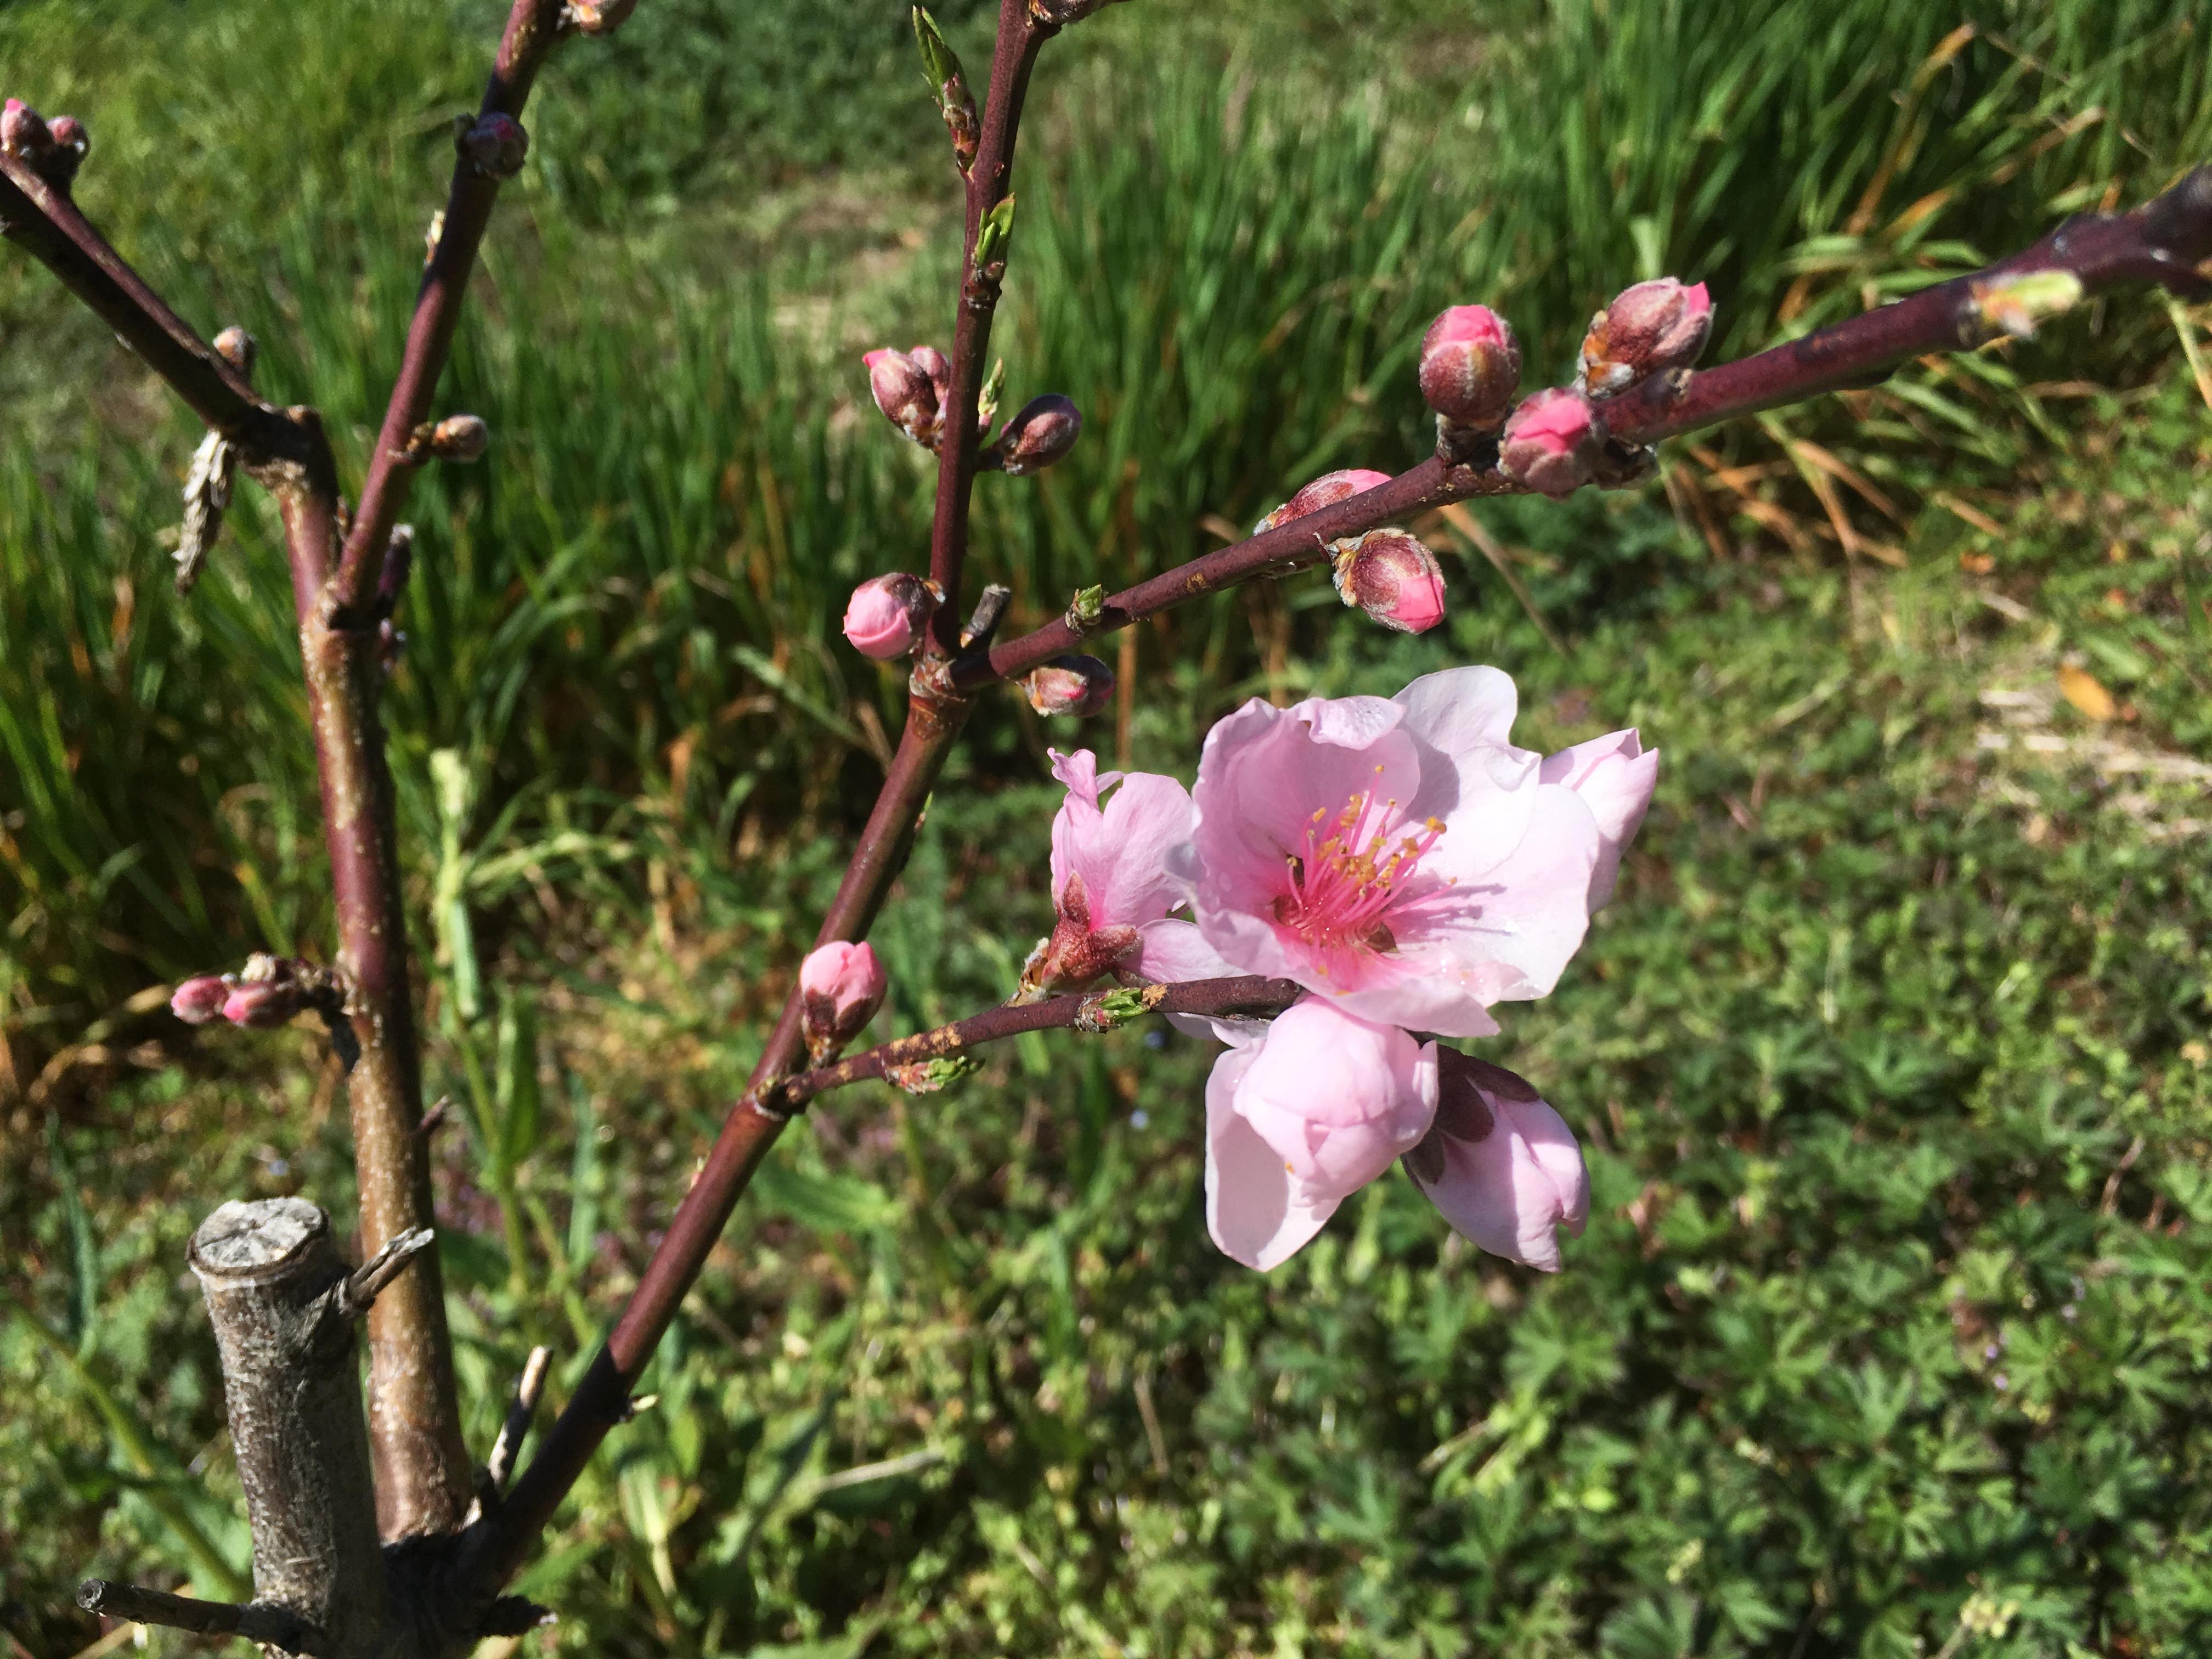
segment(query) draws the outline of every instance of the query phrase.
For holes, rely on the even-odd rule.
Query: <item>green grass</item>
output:
[[[1197,1208],[1197,1047],[1115,1038],[1016,1044],[958,1098],[836,1097],[777,1156],[653,1369],[663,1401],[612,1443],[526,1589],[560,1605],[572,1651],[1252,1654],[2192,1654],[2205,1644],[2208,1060],[2202,800],[2211,747],[2204,422],[2154,302],[2127,299],[2039,344],[1914,374],[1842,422],[1834,405],[1722,441],[1784,546],[1699,466],[1720,552],[1650,497],[1484,506],[1568,653],[1555,655],[1480,559],[1453,562],[1450,626],[1416,642],[1352,626],[1319,578],[1194,607],[1137,641],[1133,759],[1187,775],[1206,722],[1253,692],[1383,690],[1447,661],[1498,661],[1522,679],[1528,739],[1556,745],[1634,720],[1669,758],[1627,887],[1558,996],[1517,1016],[1496,1054],[1540,1079],[1592,1151],[1595,1218],[1556,1281],[1462,1252],[1403,1182],[1378,1184],[1291,1267],[1262,1279],[1212,1255]],[[432,1012],[431,1084],[461,1106],[440,1181],[472,1436],[484,1443],[531,1340],[580,1365],[750,1059],[898,722],[901,686],[836,641],[850,583],[921,556],[930,476],[865,405],[858,350],[942,335],[952,222],[895,6],[823,43],[813,8],[648,5],[613,53],[565,52],[533,108],[534,162],[504,203],[448,392],[493,425],[492,464],[428,475],[390,720]],[[2029,239],[2069,205],[2145,194],[2212,146],[2200,23],[2186,6],[1847,6],[1594,4],[1242,3],[1197,18],[1116,6],[1046,58],[1002,334],[1012,396],[1068,390],[1090,422],[1075,456],[1037,481],[983,480],[977,559],[1028,617],[1210,545],[1315,471],[1419,453],[1409,346],[1440,304],[1493,299],[1554,371],[1610,287],[1661,268],[1713,280],[1735,351]],[[0,386],[27,418],[0,466],[0,1000],[19,1091],[3,1103],[0,1352],[0,1626],[39,1659],[89,1641],[62,1592],[85,1571],[216,1584],[246,1558],[205,1320],[175,1281],[189,1228],[220,1197],[301,1190],[344,1215],[351,1197],[342,1093],[302,1033],[185,1042],[134,992],[260,945],[320,951],[326,902],[281,562],[266,505],[246,490],[210,577],[180,604],[158,544],[194,434],[34,270],[0,262]],[[493,8],[412,1],[335,22],[258,0],[190,11],[137,0],[100,10],[18,3],[0,35],[8,87],[94,127],[83,198],[191,317],[252,327],[271,391],[320,404],[357,460],[386,386],[450,112],[471,98]],[[1007,701],[978,715],[880,933],[903,1030],[1000,996],[1046,915],[1042,725]],[[1808,438],[1855,465],[1895,508],[1848,507],[1907,568],[1841,558],[1801,474]],[[2125,707],[2100,726],[2055,695],[2062,665],[2086,671]],[[2002,1638],[1965,1632],[1969,1594],[2018,1604]],[[2067,400],[2047,386],[2086,374],[2149,394]],[[988,24],[945,7],[957,46],[980,63]],[[1911,88],[1962,15],[1983,31]]]

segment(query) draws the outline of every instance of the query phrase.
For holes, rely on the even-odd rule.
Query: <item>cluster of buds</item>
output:
[[[882,347],[863,356],[874,400],[882,413],[913,442],[934,453],[942,428],[945,407],[950,398],[951,365],[941,351],[925,343],[905,352]]]
[[[922,642],[941,596],[935,585],[926,579],[904,572],[891,572],[869,580],[855,586],[842,623],[846,638],[862,654],[876,660],[891,661],[908,655]]]
[[[1474,437],[1495,431],[1511,407],[1522,374],[1522,354],[1513,331],[1502,317],[1484,305],[1465,305],[1449,307],[1437,317],[1423,337],[1419,361],[1419,383],[1424,398],[1438,418],[1440,443],[1455,449]]]
[[[456,117],[456,143],[460,153],[478,174],[497,181],[511,178],[520,171],[527,155],[528,137],[520,123],[505,114],[495,113],[475,117]]]
[[[1499,467],[1505,475],[1528,488],[1557,499],[1563,498],[1595,477],[1606,453],[1606,435],[1595,407],[1581,391],[1554,387],[1536,393],[1516,407],[1504,426],[1499,443]]]
[[[1084,717],[1099,714],[1113,700],[1116,684],[1114,671],[1101,659],[1084,654],[1066,654],[1054,658],[1026,676],[1021,683],[1032,708],[1040,714]]]
[[[1396,631],[1422,634],[1444,618],[1444,580],[1440,565],[1431,550],[1419,538],[1397,528],[1375,529],[1352,541],[1338,543],[1333,562],[1334,584],[1345,604],[1361,610],[1376,622]]]
[[[24,161],[55,189],[66,192],[89,149],[89,135],[81,122],[72,117],[60,116],[49,122],[20,100],[9,98],[0,107],[0,153]]]
[[[242,1027],[264,1029],[286,1024],[301,1012],[313,1011],[334,1025],[342,1018],[345,999],[344,986],[333,970],[295,958],[254,953],[237,974],[198,975],[181,982],[172,994],[170,1006],[176,1017],[188,1024],[202,1024],[220,1017]]]
[[[1705,283],[1687,286],[1668,276],[1632,285],[1594,316],[1581,349],[1578,388],[1596,398],[1617,393],[1655,374],[1689,368],[1701,353],[1711,334],[1712,305]]]
[[[434,422],[421,422],[410,433],[400,459],[416,465],[432,459],[465,465],[484,455],[489,445],[489,428],[482,417],[471,414],[458,414]]]
[[[826,1062],[865,1029],[884,1002],[888,988],[887,977],[871,945],[834,941],[817,947],[803,960],[799,976],[802,1028],[811,1059],[817,1065]]]
[[[1043,470],[1066,454],[1077,441],[1083,422],[1074,402],[1061,394],[1045,394],[1026,403],[1009,421],[982,458],[982,465],[999,467],[1011,476],[1024,476]]]

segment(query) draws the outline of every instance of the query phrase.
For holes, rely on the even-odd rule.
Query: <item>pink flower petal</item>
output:
[[[1291,1256],[1318,1232],[1337,1206],[1335,1200],[1314,1203],[1297,1195],[1284,1164],[1230,1103],[1237,1086],[1256,1057],[1257,1048],[1231,1048],[1217,1059],[1206,1087],[1207,1134],[1205,1181],[1208,1230],[1218,1247],[1239,1263],[1263,1272]]]
[[[1543,781],[1573,788],[1590,808],[1599,827],[1603,847],[1590,878],[1589,908],[1595,912],[1613,896],[1621,856],[1642,823],[1656,786],[1658,750],[1644,751],[1638,732],[1632,728],[1571,747],[1544,758],[1540,774]]]
[[[1471,1143],[1440,1131],[1424,1144],[1424,1153],[1441,1152],[1441,1167],[1431,1182],[1415,1170],[1414,1179],[1455,1229],[1486,1251],[1549,1272],[1559,1272],[1562,1257],[1556,1231],[1562,1226],[1578,1237],[1586,1222],[1589,1196],[1587,1170],[1574,1135],[1548,1103],[1481,1090],[1479,1096],[1491,1119],[1489,1133]],[[1461,1067],[1446,1066],[1447,1091],[1474,1087]]]

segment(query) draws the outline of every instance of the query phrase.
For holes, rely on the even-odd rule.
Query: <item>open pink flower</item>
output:
[[[1194,819],[1190,797],[1179,781],[1160,775],[1097,771],[1096,756],[1088,750],[1068,754],[1049,750],[1054,774],[1067,791],[1052,826],[1050,872],[1056,915],[1055,929],[1024,968],[1023,989],[1033,993],[1088,984],[1111,969],[1155,981],[1205,977],[1237,971],[1212,961],[1189,923],[1166,920],[1188,898],[1187,883],[1169,870],[1170,854],[1189,839]]]
[[[1218,1059],[1207,1085],[1206,1206],[1209,1231],[1221,1249],[1243,1264],[1265,1271],[1286,1259],[1312,1237],[1346,1197],[1386,1171],[1393,1161],[1423,1142],[1437,1101],[1437,1048],[1417,1043],[1407,1032],[1349,1016],[1325,1000],[1304,998],[1266,1027],[1264,1036],[1232,1048]]]
[[[1581,1236],[1589,1205],[1588,1174],[1579,1147],[1566,1124],[1528,1082],[1513,1073],[1446,1048],[1439,1053],[1438,1103],[1429,1133],[1406,1157],[1407,1172],[1457,1231],[1490,1253],[1552,1273],[1561,1267],[1558,1228]]]
[[[1280,710],[1255,700],[1218,724],[1206,738],[1195,789],[1196,830],[1177,864],[1192,878],[1194,917],[1206,944],[1236,971],[1288,977],[1365,1019],[1452,1036],[1495,1034],[1490,1004],[1547,994],[1586,932],[1594,876],[1608,850],[1600,817],[1575,786],[1544,778],[1542,757],[1508,741],[1517,701],[1511,679],[1496,668],[1468,667],[1423,677],[1393,698],[1315,699]]]

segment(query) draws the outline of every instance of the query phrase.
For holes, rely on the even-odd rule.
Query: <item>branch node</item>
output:
[[[493,1602],[483,1616],[476,1633],[481,1638],[519,1637],[535,1628],[557,1624],[559,1616],[553,1610],[519,1595],[502,1595]]]

